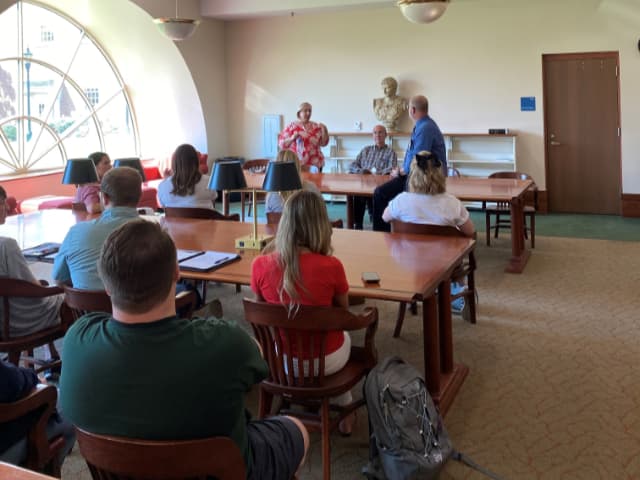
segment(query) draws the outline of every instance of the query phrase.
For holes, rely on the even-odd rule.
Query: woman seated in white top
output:
[[[203,208],[214,209],[214,202],[216,198],[216,192],[208,189],[209,176],[201,173],[199,169],[199,160],[197,151],[192,145],[184,144],[178,147],[172,157],[172,175],[161,182],[158,186],[158,198],[162,207]]]
[[[433,154],[427,151],[420,151],[412,161],[408,183],[409,192],[403,192],[398,195],[389,203],[382,216],[384,221],[398,220],[409,223],[455,226],[466,236],[473,237],[475,233],[474,225],[465,206],[454,196],[446,192],[446,178],[443,172],[440,160]],[[461,313],[465,319],[468,309],[464,298],[460,297],[452,301],[452,312]],[[451,289],[452,294],[458,293],[465,288],[463,284],[452,282]]]
[[[427,151],[420,151],[412,161],[408,184],[408,192],[402,192],[391,201],[383,213],[382,217],[384,221],[398,220],[410,223],[456,226],[465,236],[472,237],[476,231],[465,206],[453,195],[446,193],[446,178],[442,170],[442,164],[435,155]]]
[[[269,192],[266,197],[265,213],[281,213],[283,210],[284,203],[289,196],[295,192],[293,191],[285,191],[281,192]],[[301,167],[299,159],[295,152],[288,150],[281,150],[276,157],[275,162],[295,162],[297,169],[299,175],[301,171]],[[301,181],[303,191],[304,190],[320,194],[318,189],[314,183],[304,180]]]

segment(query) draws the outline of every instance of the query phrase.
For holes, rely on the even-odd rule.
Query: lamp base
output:
[[[255,239],[252,234],[235,239],[235,245],[236,249],[246,249],[261,250],[275,237],[266,235],[259,235]]]

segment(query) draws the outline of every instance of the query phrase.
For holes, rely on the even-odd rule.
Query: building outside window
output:
[[[93,37],[71,18],[46,6],[22,0],[0,14],[0,175],[12,175],[30,172],[60,170],[68,158],[86,157],[92,151],[107,151],[112,158],[138,156],[139,148],[136,122],[123,81],[114,64]]]

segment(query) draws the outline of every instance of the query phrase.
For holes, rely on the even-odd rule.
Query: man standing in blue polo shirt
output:
[[[376,188],[373,195],[373,229],[377,231],[390,231],[390,225],[382,219],[382,214],[390,201],[397,195],[405,190],[407,177],[410,169],[411,162],[417,153],[421,151],[428,151],[434,154],[441,162],[445,176],[447,171],[446,154],[446,149],[443,136],[437,124],[428,114],[428,99],[424,96],[418,95],[411,98],[409,105],[409,115],[415,124],[408,149],[406,151],[402,168],[391,172],[392,179]]]

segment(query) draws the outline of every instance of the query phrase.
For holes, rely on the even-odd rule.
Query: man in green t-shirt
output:
[[[308,447],[308,433],[300,421],[291,417],[275,417],[259,421],[249,421],[244,408],[244,396],[249,389],[268,375],[268,368],[255,341],[235,323],[216,319],[195,319],[191,321],[177,318],[175,307],[175,288],[179,273],[173,241],[157,223],[133,219],[112,232],[104,243],[98,265],[99,273],[111,298],[113,314],[93,313],[84,316],[71,327],[65,336],[63,352],[63,367],[60,386],[62,407],[69,419],[79,427],[94,433],[153,440],[178,440],[227,435],[236,442],[244,456],[249,479],[274,479],[291,478],[301,465]]]

